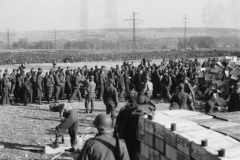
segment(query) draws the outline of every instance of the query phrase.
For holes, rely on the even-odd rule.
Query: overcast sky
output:
[[[139,28],[144,28],[183,27],[183,16],[186,12],[188,20],[188,27],[207,27],[230,28],[236,28],[240,29],[240,0],[0,0],[0,19],[1,21],[0,30],[11,29],[15,31],[40,30],[54,29],[61,30],[95,29],[112,28],[129,28],[130,26],[126,21],[124,24],[124,19],[130,18],[133,12],[134,11],[140,14],[139,18],[145,22],[139,24]]]

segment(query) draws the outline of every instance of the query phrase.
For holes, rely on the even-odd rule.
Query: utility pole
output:
[[[8,49],[12,48],[10,46],[10,42],[11,38],[12,38],[17,35],[11,30],[9,29],[5,30],[8,32],[4,33],[1,33],[1,37],[2,36],[5,38],[7,38],[7,49]]]
[[[56,28],[54,33],[55,41],[55,49],[57,49],[57,32]]]
[[[187,15],[185,12],[183,20],[184,22],[183,21],[184,25],[184,47],[186,51],[186,34],[187,28],[186,24],[188,23],[187,20]]]
[[[143,20],[137,19],[135,17],[136,13],[138,15],[140,14],[138,13],[133,12],[132,17],[131,15],[130,19],[124,19],[124,22],[127,21],[129,22],[130,26],[133,25],[133,36],[132,40],[133,42],[132,47],[133,53],[135,53],[136,45],[136,25],[139,26],[137,25],[141,22],[143,22]]]

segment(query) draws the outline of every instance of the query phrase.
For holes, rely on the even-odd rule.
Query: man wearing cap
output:
[[[178,104],[180,110],[181,109],[190,110],[195,111],[193,104],[192,99],[190,95],[184,92],[184,84],[180,83],[177,88],[178,90],[178,92],[173,94],[173,95],[170,100],[170,103],[174,103],[173,102]]]
[[[77,158],[77,160],[114,160],[130,160],[127,148],[125,142],[122,140],[120,140],[112,135],[112,131],[111,126],[112,122],[111,117],[108,116],[110,115],[103,114],[99,114],[95,119],[93,123],[96,128],[97,128],[98,132],[98,134],[93,138],[89,138],[91,139],[87,140],[83,147],[83,148]]]
[[[114,121],[115,111],[115,110],[117,107],[119,102],[118,97],[117,89],[113,86],[114,82],[112,79],[109,79],[109,84],[105,89],[104,98],[103,96],[104,103],[106,106],[106,113],[111,115],[112,121]]]
[[[8,73],[4,73],[3,75],[2,84],[2,88],[3,92],[2,97],[2,104],[5,105],[10,104],[9,91],[10,93],[11,86],[11,82],[9,80],[9,75]]]
[[[142,93],[142,94],[146,95],[149,99],[152,97],[153,88],[153,84],[150,82],[150,78],[148,76],[144,78],[144,83],[145,81],[144,86]]]
[[[94,82],[94,76],[91,75],[89,78],[89,82],[90,81],[87,85],[86,89],[87,93],[85,101],[85,105],[86,113],[89,113],[89,103],[91,103],[91,108],[90,113],[92,113],[94,109],[94,104],[95,94],[96,84]]]
[[[129,90],[130,81],[129,77],[130,77],[129,75],[129,71],[128,66],[123,67],[125,68],[124,73],[124,79],[125,89],[127,93]]]

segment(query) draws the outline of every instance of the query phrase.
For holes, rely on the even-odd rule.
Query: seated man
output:
[[[189,109],[193,111],[195,111],[193,104],[192,99],[189,94],[185,93],[184,90],[184,85],[181,83],[180,83],[177,88],[178,89],[178,93],[173,94],[173,95],[170,100],[170,103],[174,103],[178,104],[179,108],[179,109],[183,109],[187,110]]]
[[[77,156],[77,160],[119,160],[117,159],[126,160],[130,160],[127,148],[125,142],[124,142],[116,137],[114,137],[113,138],[111,124],[112,126],[112,120],[110,116],[106,114],[99,114],[95,119],[93,123],[96,128],[97,128],[98,132],[98,134],[93,138],[89,138],[91,139],[87,140],[83,147],[78,157]]]
[[[77,111],[76,111],[70,106],[65,103],[58,103],[60,104],[55,104],[48,106],[50,107],[50,111],[54,112],[58,112],[60,113],[61,123],[56,127],[55,131],[56,137],[54,145],[56,147],[58,147],[61,142],[61,137],[62,137],[64,132],[68,129],[68,132],[71,139],[71,145],[72,147],[70,151],[75,152],[76,148],[77,141],[78,125],[79,124],[78,115]]]

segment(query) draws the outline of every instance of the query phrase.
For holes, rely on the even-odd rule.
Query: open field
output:
[[[31,147],[34,148],[38,148],[38,145],[34,142],[36,142],[43,146],[48,143],[51,143],[50,139],[54,140],[55,136],[54,131],[55,127],[60,123],[59,113],[50,112],[48,105],[40,105],[42,106],[32,104],[27,106],[0,106],[0,147],[2,144],[5,148],[0,149],[0,160],[14,160],[37,159],[46,160],[53,157],[55,155],[45,155],[40,152],[32,151],[27,148]],[[79,127],[79,135],[81,135],[87,127],[93,127],[92,122],[95,116],[100,113],[105,113],[105,106],[102,101],[95,101],[95,110],[93,114],[84,114],[85,111],[84,102],[79,103],[79,102],[72,103],[71,106],[78,111],[80,120]],[[154,104],[155,102],[158,110],[165,110],[170,105],[166,104],[158,104],[158,100],[153,100]],[[117,109],[117,111],[127,103],[125,102],[120,102],[119,106]],[[65,157],[60,157],[59,160],[67,159]]]

